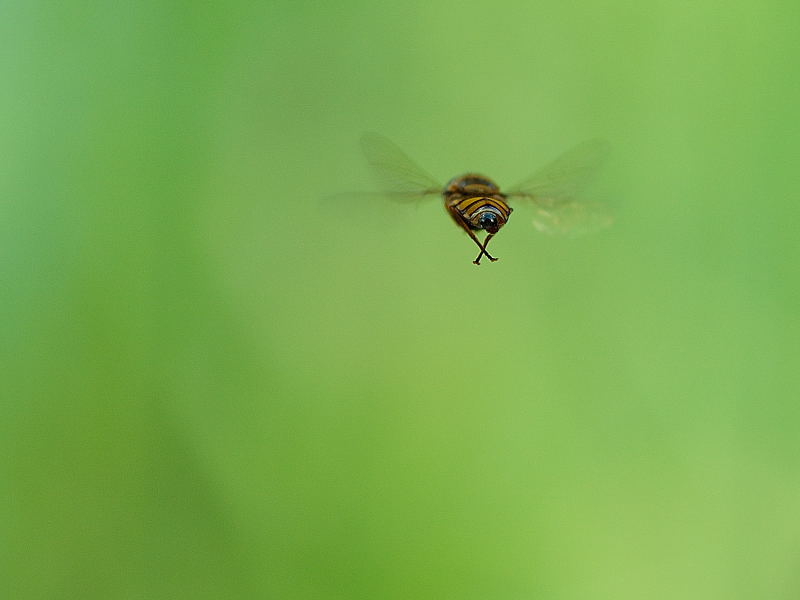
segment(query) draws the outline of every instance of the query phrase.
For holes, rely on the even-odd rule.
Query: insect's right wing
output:
[[[524,198],[532,201],[535,207],[534,224],[538,230],[548,233],[571,236],[578,235],[606,227],[612,223],[613,219],[604,204],[585,198],[585,191],[606,160],[609,153],[609,145],[605,140],[593,139],[582,143],[563,154],[508,192],[510,198]]]
[[[440,194],[443,186],[433,177],[417,165],[401,150],[392,142],[386,138],[376,133],[365,133],[361,138],[362,149],[380,187],[382,195],[395,200],[407,202],[412,202],[429,195]]]

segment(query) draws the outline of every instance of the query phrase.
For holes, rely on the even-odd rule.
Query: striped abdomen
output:
[[[458,224],[476,230],[484,229],[491,233],[496,233],[507,221],[512,210],[505,201],[505,195],[500,192],[496,184],[486,177],[474,174],[468,174],[452,179],[443,192],[446,207]]]

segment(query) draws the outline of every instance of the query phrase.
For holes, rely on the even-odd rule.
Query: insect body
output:
[[[506,196],[501,193],[497,185],[487,177],[475,174],[467,174],[452,179],[442,192],[446,208],[456,223],[464,229],[480,248],[480,252],[474,263],[479,264],[481,258],[484,254],[492,261],[498,260],[485,251],[489,241],[507,221],[513,209],[505,202]],[[474,232],[480,230],[485,230],[487,234],[482,245]]]
[[[508,204],[508,199],[529,201],[534,207],[534,225],[540,230],[548,233],[573,235],[604,227],[612,222],[602,205],[580,200],[580,193],[598,169],[607,152],[606,143],[600,140],[591,140],[574,148],[541,169],[508,192],[501,192],[499,186],[487,176],[470,173],[453,178],[444,187],[407,157],[396,145],[378,134],[365,134],[362,138],[362,146],[372,169],[378,177],[387,196],[400,201],[415,201],[425,197],[441,194],[446,209],[457,225],[461,227],[481,250],[473,263],[478,264],[485,254],[492,262],[497,261],[486,250],[487,244],[507,222],[513,209]],[[487,231],[482,243],[475,233],[481,230]]]

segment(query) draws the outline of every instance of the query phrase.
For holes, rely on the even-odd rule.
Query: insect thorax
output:
[[[463,196],[492,196],[499,193],[499,187],[489,178],[479,174],[469,173],[454,178],[449,181],[444,191],[445,196],[452,194],[459,194]]]

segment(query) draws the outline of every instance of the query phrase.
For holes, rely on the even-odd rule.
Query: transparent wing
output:
[[[376,133],[366,133],[360,138],[363,151],[380,187],[382,195],[400,201],[412,201],[417,200],[427,195],[440,194],[443,186],[433,177],[417,165],[401,150],[392,142],[386,138]]]
[[[512,198],[523,198],[531,200],[535,206],[534,225],[541,231],[552,234],[565,235],[579,235],[600,229],[611,224],[613,220],[606,204],[586,198],[586,190],[607,159],[611,148],[605,140],[593,139],[582,143],[562,155],[513,188],[507,195]]]
[[[533,223],[537,230],[554,235],[577,236],[593,232],[609,226],[613,223],[614,219],[607,205],[603,203],[595,202],[591,203],[571,201],[552,208],[537,207],[533,219]]]
[[[611,147],[605,140],[594,139],[583,142],[560,156],[539,170],[533,175],[513,188],[511,194],[515,194],[545,198],[549,198],[554,201],[575,199],[591,181],[607,159]]]

